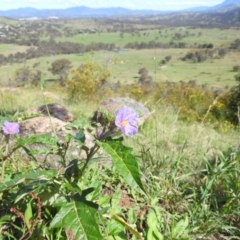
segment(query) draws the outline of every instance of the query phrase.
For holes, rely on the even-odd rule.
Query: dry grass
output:
[[[58,88],[50,86],[42,93],[38,88],[28,89],[30,88],[25,89],[19,88],[0,88],[0,100],[1,104],[0,108],[0,112],[4,112],[6,113],[13,114],[16,112],[23,112],[29,109],[38,107],[44,104],[44,96],[47,103],[57,103],[62,105],[66,107],[70,111],[79,119],[83,119],[91,117],[98,106],[98,103],[88,102],[83,100],[78,103],[74,104],[69,104],[65,93],[62,88]]]
[[[214,130],[213,126],[199,123],[189,123],[178,120],[178,114],[171,106],[167,106],[162,103],[155,105],[148,103],[147,107],[154,111],[142,128],[143,135],[148,137],[141,140],[156,147],[162,152],[174,149],[184,151],[187,155],[196,154],[202,154],[206,153],[212,149],[220,149],[222,150],[232,145],[236,145],[240,144],[240,140],[239,133],[230,129],[224,133]],[[0,94],[1,110],[8,112],[24,111],[28,109],[40,106],[44,104],[44,99],[41,91],[37,88],[33,89],[8,88],[0,88]],[[53,85],[49,85],[44,91],[44,95],[47,103],[51,103],[56,102],[63,105],[79,119],[87,118],[91,117],[94,111],[96,110],[100,103],[82,100],[74,104],[68,102],[65,93],[62,88],[57,88]],[[139,136],[141,139],[141,134]]]
[[[239,132],[232,129],[229,129],[226,133],[222,133],[214,129],[213,126],[199,123],[189,123],[178,120],[178,113],[169,107],[160,104],[155,107],[155,111],[145,124],[136,138],[130,139],[126,139],[127,143],[128,144],[132,145],[134,150],[137,155],[142,151],[142,146],[144,146],[144,151],[151,148],[151,156],[155,162],[162,162],[166,156],[174,155],[184,159],[186,166],[191,169],[195,168],[197,169],[205,158],[211,160],[212,157],[217,155],[233,146],[237,146],[240,145],[240,139]]]

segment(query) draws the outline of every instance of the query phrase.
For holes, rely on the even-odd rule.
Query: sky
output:
[[[16,9],[22,7],[31,7],[39,9],[59,9],[72,7],[79,6],[85,6],[93,8],[121,7],[132,9],[140,9],[163,10],[178,10],[190,8],[198,6],[213,6],[221,3],[225,0],[164,0],[0,0],[0,10]]]

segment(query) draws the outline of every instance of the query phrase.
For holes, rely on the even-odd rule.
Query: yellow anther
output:
[[[127,121],[123,121],[119,124],[121,124],[121,126],[125,127],[129,124],[128,123]]]

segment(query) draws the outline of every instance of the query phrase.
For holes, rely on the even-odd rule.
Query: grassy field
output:
[[[86,61],[94,62],[102,64],[108,68],[112,74],[110,81],[116,82],[118,81],[123,82],[132,83],[138,80],[139,76],[138,72],[140,68],[144,67],[149,71],[149,75],[153,77],[153,80],[160,82],[170,81],[174,82],[195,80],[197,84],[206,84],[217,87],[223,87],[235,85],[235,81],[234,77],[237,73],[232,71],[234,65],[238,65],[240,54],[239,52],[229,52],[224,58],[218,59],[211,59],[201,63],[193,63],[179,60],[180,58],[186,55],[189,51],[194,51],[191,49],[163,49],[141,50],[134,50],[126,49],[125,51],[119,52],[110,52],[100,51],[93,54],[88,53],[81,55],[71,54],[73,55],[60,55],[44,57],[28,60],[24,63],[18,64],[5,65],[0,67],[0,76],[2,85],[6,84],[9,78],[14,78],[14,74],[16,70],[25,66],[29,66],[31,70],[35,63],[40,63],[35,69],[44,72],[47,79],[57,79],[47,69],[51,67],[51,62],[62,58],[70,60],[74,68],[76,68]],[[159,65],[159,62],[169,55],[173,57],[166,65]]]
[[[104,29],[102,33],[88,34],[80,34],[70,37],[66,37],[56,38],[57,41],[66,41],[82,43],[86,44],[94,42],[113,43],[120,47],[124,47],[127,43],[134,42],[147,42],[154,41],[158,42],[167,43],[173,41],[177,43],[180,42],[184,42],[188,45],[193,46],[196,44],[200,44],[211,43],[216,47],[223,47],[227,46],[236,39],[237,39],[239,34],[239,30],[235,29],[227,29],[223,30],[219,29],[194,29],[181,27],[179,28],[164,28],[162,29],[138,31],[140,35],[129,33],[125,33],[123,38],[120,37],[120,32],[118,31],[114,33],[107,33]],[[175,34],[180,33],[182,35],[187,35],[181,39],[174,39]],[[76,25],[74,30],[81,29],[81,27],[76,28]]]
[[[12,19],[3,17],[0,17],[0,24],[8,24],[15,25],[20,21]]]
[[[207,44],[212,43],[214,48],[227,47],[239,36],[239,29],[206,29],[184,27],[174,28],[165,28],[159,25],[159,29],[152,30],[152,29],[141,31],[136,30],[134,34],[130,33],[125,33],[123,38],[120,37],[120,32],[108,33],[106,29],[113,26],[109,23],[103,24],[103,22],[90,19],[84,20],[62,21],[53,22],[51,23],[62,24],[60,31],[62,32],[64,27],[68,27],[75,31],[81,29],[91,29],[95,28],[102,32],[93,34],[79,34],[69,37],[56,38],[55,41],[67,41],[87,44],[96,42],[111,43],[115,43],[117,47],[123,48],[127,43],[134,42],[148,42],[153,40],[163,43],[175,42],[176,43],[183,42],[187,44],[188,48],[152,49],[135,50],[131,49],[126,49],[120,52],[108,52],[100,51],[93,54],[86,53],[82,55],[51,55],[35,59],[28,60],[24,63],[12,64],[7,64],[0,67],[0,85],[8,84],[8,78],[13,79],[17,69],[28,66],[30,70],[35,63],[40,63],[35,69],[44,72],[47,79],[54,79],[57,77],[51,75],[48,70],[54,60],[64,58],[71,61],[73,67],[77,67],[86,61],[98,62],[106,66],[112,72],[111,81],[130,82],[135,82],[139,77],[138,72],[140,68],[145,67],[149,71],[149,75],[152,76],[155,81],[160,82],[170,81],[177,82],[182,81],[187,82],[193,79],[198,84],[207,84],[219,87],[231,86],[235,83],[234,78],[235,74],[232,70],[234,66],[239,64],[239,52],[229,52],[223,59],[209,59],[205,62],[201,63],[193,63],[181,61],[180,58],[185,56],[186,53],[200,50],[195,48],[199,44]],[[0,44],[0,52],[6,56],[11,53],[24,52],[28,47],[11,44]],[[163,66],[158,63],[167,56],[171,56],[172,60]],[[182,39],[175,39],[176,34],[185,35]],[[145,27],[137,24],[136,29]],[[42,35],[41,39],[48,39],[50,38]],[[3,21],[11,21],[8,19],[0,18]],[[128,25],[122,28],[128,29]],[[54,24],[54,29],[58,26]],[[155,26],[148,26],[150,28]]]
[[[21,46],[13,44],[0,44],[0,50],[1,54],[2,54],[6,56],[10,55],[8,54],[13,54],[19,52],[24,52],[28,49],[30,48],[26,46]]]

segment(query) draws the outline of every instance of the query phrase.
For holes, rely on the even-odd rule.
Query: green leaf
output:
[[[137,238],[135,239],[141,240],[143,239],[139,233],[130,225],[121,217],[115,214],[109,216],[111,217],[109,218],[113,219],[121,224],[127,229]]]
[[[73,177],[77,179],[78,178],[79,178],[81,172],[80,171],[78,167],[78,159],[75,159],[71,161],[68,165],[66,169],[65,174],[64,174],[66,178],[67,178],[70,182],[72,177]]]
[[[79,130],[81,131],[78,131],[74,137],[74,140],[81,143],[84,143],[86,139],[85,134],[83,130]]]
[[[188,218],[186,215],[185,219],[183,219],[179,220],[173,228],[172,231],[172,238],[177,239],[184,238],[188,237],[188,227],[189,223]]]
[[[80,130],[87,128],[92,128],[92,127],[88,120],[84,119],[85,120],[76,120],[71,123],[68,124],[63,127],[66,129],[71,129],[69,130],[73,129]]]
[[[60,210],[55,216],[50,224],[50,228],[65,228],[73,233],[75,239],[98,240],[102,240],[103,238],[100,233],[98,225],[95,219],[95,216],[97,212],[97,205],[91,202],[89,202],[81,198],[81,200],[77,199],[72,199],[68,202],[63,202]]]
[[[127,184],[128,184],[134,189],[139,192],[145,195],[145,191],[141,181],[138,165],[137,161],[134,155],[131,153],[132,149],[123,145],[121,141],[113,141],[103,142],[97,141],[97,144],[101,147],[112,157],[112,161],[116,168],[123,177]]]
[[[21,174],[17,174],[13,176],[13,179],[7,181],[0,184],[0,192],[2,191],[20,184],[26,181],[27,180],[49,180],[55,177],[57,173],[58,172],[54,169],[50,169],[52,170],[33,170],[27,173]]]
[[[57,145],[57,140],[51,136],[52,135],[48,133],[46,134],[38,135],[34,135],[24,138],[19,138],[16,143],[14,147],[17,148],[28,145],[35,143],[38,143],[45,144],[49,146],[56,147]]]
[[[150,209],[147,216],[147,224],[149,227],[147,234],[147,239],[158,240],[162,240],[164,239],[163,235],[159,232],[159,228],[161,224],[159,224],[157,213],[152,209]]]
[[[11,220],[12,216],[10,214],[8,215],[4,215],[0,217],[0,227]]]
[[[112,122],[114,118],[112,113],[107,110],[106,108],[102,108],[101,111],[105,116],[108,120],[110,122]]]
[[[124,231],[124,226],[118,222],[112,219],[109,219],[107,222],[107,232],[108,236],[115,236]],[[125,238],[126,240],[126,235]]]
[[[30,221],[33,215],[32,210],[31,202],[28,202],[27,205],[27,207],[24,214],[24,219],[26,224],[29,230],[31,227],[31,225],[29,221]]]

